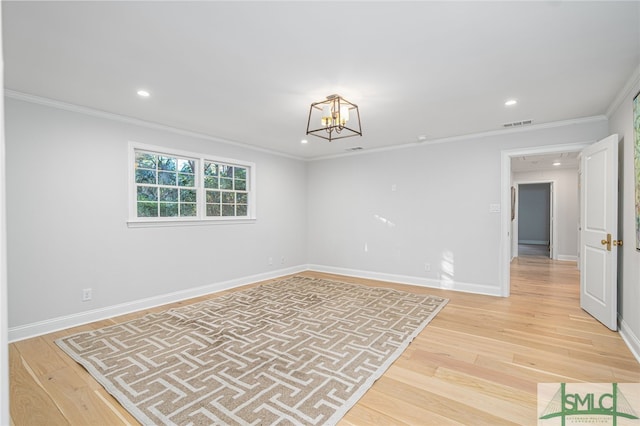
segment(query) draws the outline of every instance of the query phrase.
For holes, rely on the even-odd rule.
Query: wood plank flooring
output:
[[[384,286],[447,297],[451,301],[412,343],[404,353],[345,416],[339,425],[505,425],[509,424],[536,425],[537,383],[542,382],[640,382],[640,366],[618,334],[610,331],[579,308],[578,272],[574,263],[555,261],[542,257],[519,257],[512,264],[511,297],[501,298],[422,288],[309,272],[304,275],[333,278],[374,286]],[[60,336],[121,322],[147,313],[198,301],[204,297],[95,323],[10,344],[10,404],[12,425],[106,425],[139,424],[86,371],[58,349],[53,341]]]

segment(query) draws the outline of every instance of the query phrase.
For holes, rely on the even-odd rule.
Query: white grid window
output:
[[[255,164],[240,161],[216,158],[198,154],[166,150],[158,147],[131,143],[130,148],[131,181],[130,224],[195,223],[207,223],[222,221],[255,219],[254,186]]]
[[[137,218],[160,217],[197,217],[197,199],[196,174],[198,163],[197,159],[175,157],[156,153],[141,151],[135,151],[136,212]]]
[[[204,183],[206,203],[206,217],[229,216],[237,216],[242,217],[247,216],[248,208],[248,201],[247,168],[245,167],[213,162],[204,162]]]

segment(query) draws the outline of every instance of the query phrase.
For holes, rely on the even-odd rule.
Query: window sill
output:
[[[169,227],[192,226],[224,225],[237,224],[251,224],[256,222],[256,218],[237,218],[208,219],[173,220],[128,220],[126,225],[130,228]]]

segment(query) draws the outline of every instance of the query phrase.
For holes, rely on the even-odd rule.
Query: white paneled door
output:
[[[617,239],[618,197],[618,135],[614,134],[584,149],[581,156],[580,193],[581,202],[580,299],[581,307],[591,315],[612,330],[617,330],[617,249],[623,242]]]

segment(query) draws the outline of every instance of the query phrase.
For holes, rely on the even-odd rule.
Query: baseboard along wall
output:
[[[302,272],[309,269],[305,264],[296,266],[211,284],[191,289],[166,294],[125,303],[78,313],[29,324],[8,328],[8,342],[10,343],[93,322],[181,301],[243,286],[262,281]]]
[[[9,328],[8,333],[9,343],[89,323],[185,300],[239,287],[244,285],[297,273],[309,270],[361,278],[400,283],[424,287],[435,288],[495,296],[500,296],[500,288],[480,284],[466,283],[459,282],[444,278],[439,280],[410,276],[374,272],[319,265],[299,265],[297,266],[239,278],[186,290],[87,311],[42,321]]]
[[[630,328],[620,316],[618,316],[619,328],[619,333],[622,338],[638,362],[640,363],[640,338],[634,334]]]
[[[557,260],[564,261],[572,261],[577,263],[578,259],[578,257],[574,255],[559,255],[561,254],[557,255]]]
[[[441,289],[493,296],[501,296],[501,290],[499,287],[473,283],[466,283],[452,280],[447,277],[439,279],[435,279],[412,276],[393,274],[375,272],[328,266],[323,265],[311,264],[308,269],[315,271],[343,275],[353,277],[398,283],[424,287]]]
[[[479,284],[458,282],[446,279],[440,280],[418,277],[383,273],[312,264],[295,266],[265,273],[248,276],[186,290],[79,313],[15,327],[8,328],[8,343],[22,340],[89,323],[185,300],[239,287],[250,284],[306,271],[315,271],[373,280],[393,282],[424,287],[466,292],[501,297],[500,288]],[[640,361],[640,338],[634,334],[623,319],[619,317],[619,333],[639,363]],[[564,260],[577,260],[575,259],[560,259]]]

